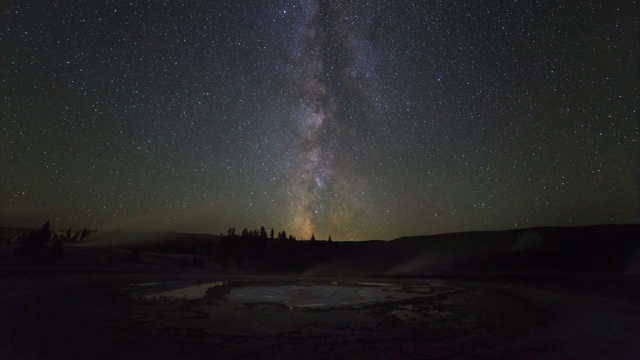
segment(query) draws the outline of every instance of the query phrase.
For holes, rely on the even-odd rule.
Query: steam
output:
[[[640,276],[640,252],[635,252],[637,253],[630,257],[625,274],[625,275],[634,276]]]
[[[167,238],[173,233],[169,232],[155,231],[115,230],[101,230],[91,234],[81,245],[83,246],[98,247],[103,247],[124,248],[135,247]]]
[[[521,252],[535,250],[540,248],[544,245],[544,241],[541,235],[534,231],[526,231],[521,234],[513,245],[512,250],[516,252]]]

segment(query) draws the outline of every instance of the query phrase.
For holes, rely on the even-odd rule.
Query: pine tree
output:
[[[89,233],[88,232],[86,228],[84,228],[81,233],[79,241],[83,241],[86,240],[87,237]]]

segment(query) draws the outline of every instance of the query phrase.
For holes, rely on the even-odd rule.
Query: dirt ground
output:
[[[640,358],[640,302],[635,292],[620,288],[604,291],[585,280],[543,281],[464,281],[452,279],[370,279],[129,274],[6,277],[0,280],[0,359],[246,359],[461,359],[636,359]]]

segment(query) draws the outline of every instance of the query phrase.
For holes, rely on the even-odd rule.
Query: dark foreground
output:
[[[638,282],[626,280],[602,290],[602,279],[520,280],[469,281],[428,279],[417,280],[274,277],[186,276],[118,274],[106,275],[55,277],[24,277],[0,279],[0,359],[205,359],[209,358],[312,359],[461,359],[640,359],[640,304],[635,287]]]

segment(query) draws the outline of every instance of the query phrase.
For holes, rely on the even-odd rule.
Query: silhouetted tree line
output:
[[[16,250],[19,260],[24,263],[31,264],[51,264],[59,262],[64,256],[64,242],[71,243],[81,242],[89,236],[90,232],[86,229],[73,233],[70,227],[64,235],[59,235],[51,232],[49,220],[41,228],[28,234],[24,231],[16,240]]]
[[[244,228],[239,235],[234,226],[225,233],[220,234],[220,240],[213,248],[214,259],[224,267],[232,269],[241,269],[261,271],[283,272],[288,271],[302,271],[313,265],[327,260],[336,255],[339,250],[331,240],[325,241],[317,241],[314,234],[308,241],[299,241],[295,236],[289,235],[283,230],[275,234],[274,228],[268,232],[263,225],[260,229],[251,230]]]

